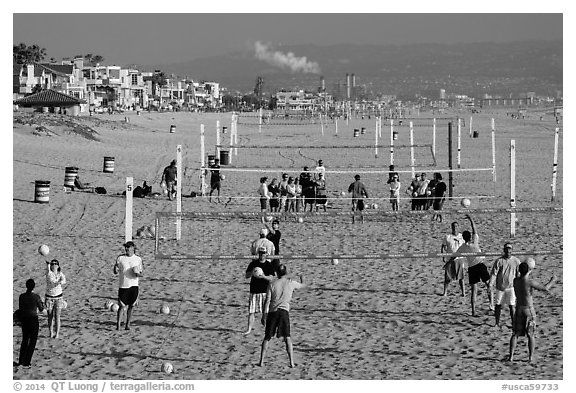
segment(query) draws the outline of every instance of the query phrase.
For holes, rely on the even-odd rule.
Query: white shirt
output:
[[[133,286],[138,286],[139,284],[138,276],[134,274],[132,267],[139,266],[142,268],[142,260],[139,256],[135,255],[129,257],[125,255],[120,255],[117,259],[116,264],[118,268],[119,278],[119,288],[129,288]]]
[[[443,241],[442,245],[444,245],[447,252],[453,253],[457,251],[460,245],[464,243],[461,233],[454,235],[450,233],[446,235]]]

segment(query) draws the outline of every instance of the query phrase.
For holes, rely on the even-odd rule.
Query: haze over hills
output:
[[[368,92],[374,94],[393,94],[406,96],[422,94],[435,99],[440,89],[445,89],[449,93],[465,94],[478,97],[485,93],[493,95],[515,95],[531,92],[541,95],[556,96],[556,92],[562,90],[563,76],[563,58],[562,41],[523,41],[506,43],[421,44],[399,45],[362,45],[346,44],[329,46],[303,45],[269,48],[256,43],[254,51],[240,51],[218,56],[202,58],[183,63],[141,66],[146,70],[158,69],[170,74],[197,79],[219,81],[223,87],[242,92],[251,92],[258,76],[264,77],[264,90],[269,93],[281,89],[299,89],[316,90],[320,85],[320,76],[324,76],[327,90],[331,93],[337,81],[344,81],[346,73],[356,74],[356,85],[365,85]]]

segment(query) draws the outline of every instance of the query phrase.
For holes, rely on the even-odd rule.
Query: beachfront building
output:
[[[62,64],[40,63],[33,62],[26,64],[13,64],[13,98],[18,99],[39,90],[46,90],[51,89],[80,99],[84,98],[85,85],[78,69],[74,64]]]
[[[303,114],[312,113],[324,106],[323,100],[318,95],[306,92],[303,89],[298,91],[283,91],[277,92],[275,96],[277,100],[276,105],[277,112],[289,114]]]

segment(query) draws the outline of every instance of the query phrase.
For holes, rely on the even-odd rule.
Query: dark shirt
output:
[[[447,187],[445,182],[441,181],[439,182],[438,182],[434,190],[434,193],[435,197],[440,197],[438,198],[444,197],[445,192],[447,191]]]
[[[219,182],[220,180],[220,173],[219,169],[222,167],[218,164],[214,164],[210,166],[211,176],[211,183]]]
[[[353,198],[358,198],[369,197],[365,187],[363,183],[359,180],[356,181],[352,183],[351,183],[348,189],[348,192],[351,192]]]
[[[169,166],[165,168],[163,173],[164,175],[164,179],[167,183],[170,182],[175,182],[176,180],[177,174],[177,170],[176,166]]]
[[[276,230],[274,233],[270,232],[267,234],[266,238],[272,242],[274,244],[275,248],[275,255],[279,255],[280,253],[279,248],[281,236],[281,234],[280,230]]]
[[[251,272],[256,267],[260,267],[263,271],[265,276],[274,276],[274,270],[273,266],[271,262],[267,260],[262,264],[257,258],[249,264],[247,270],[246,268],[246,273]],[[252,277],[250,283],[250,293],[266,293],[268,286],[268,281],[264,279],[260,278]]]
[[[39,295],[35,293],[29,293],[27,292],[20,295],[19,300],[19,309],[22,317],[37,316],[37,311],[38,309],[42,311],[44,307],[43,303]]]

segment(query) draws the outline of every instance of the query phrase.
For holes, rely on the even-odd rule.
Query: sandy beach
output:
[[[40,315],[40,333],[31,369],[14,369],[13,379],[256,380],[292,379],[297,380],[563,380],[563,255],[539,255],[533,277],[545,283],[553,273],[558,279],[552,290],[557,296],[535,293],[535,306],[538,313],[536,363],[529,365],[526,338],[520,338],[514,363],[505,362],[511,330],[507,311],[502,313],[503,329],[496,328],[483,286],[478,297],[479,316],[471,317],[469,296],[461,297],[456,284],[451,285],[448,297],[442,297],[443,265],[441,258],[344,259],[336,266],[322,259],[285,261],[290,271],[304,274],[311,286],[295,293],[290,312],[296,368],[290,369],[282,340],[272,340],[265,368],[256,366],[264,331],[260,324],[248,337],[242,335],[247,323],[249,282],[243,275],[250,260],[154,260],[154,239],[135,238],[146,274],[140,279],[141,301],[134,313],[132,331],[115,330],[116,314],[104,308],[107,299],[116,302],[118,279],[111,271],[117,256],[124,251],[125,199],[121,194],[130,175],[137,186],[146,180],[157,193],[163,168],[176,156],[176,145],[182,145],[184,174],[182,212],[259,212],[258,200],[238,197],[255,197],[260,176],[280,177],[280,171],[225,172],[220,204],[189,195],[200,190],[200,124],[206,125],[206,153],[214,152],[216,121],[230,130],[231,113],[205,114],[182,112],[102,115],[71,117],[14,112],[13,144],[13,310],[28,278],[36,279],[36,292],[44,297],[44,259],[36,250],[41,243],[50,246],[50,257],[59,259],[68,282],[63,291],[69,307],[63,311],[61,338],[49,339],[46,316]],[[449,112],[437,117],[463,117],[467,124],[462,129],[461,168],[492,168],[490,119],[496,119],[496,183],[490,171],[455,173],[454,199],[445,203],[444,210],[460,209],[460,197],[471,198],[473,209],[510,207],[510,139],[516,140],[516,203],[519,208],[563,206],[563,166],[559,165],[556,200],[550,202],[555,120],[551,114],[528,113],[526,119],[513,119],[503,110],[485,110],[471,116],[479,138],[469,137],[469,112]],[[443,235],[450,231],[450,222],[459,221],[462,230],[469,228],[463,214],[446,212],[443,223],[432,222],[429,215],[367,216],[365,224],[352,224],[348,216],[309,216],[300,224],[293,218],[281,220],[282,253],[347,254],[439,252]],[[214,217],[183,221],[181,242],[175,242],[172,222],[162,222],[162,252],[197,254],[247,254],[261,227],[259,218]],[[381,148],[376,159],[373,149],[241,149],[232,158],[232,166],[281,168],[299,173],[304,165],[314,167],[317,159],[323,159],[327,170],[337,167],[343,172],[370,166],[388,170],[389,148]],[[340,146],[374,144],[375,119],[340,121],[337,136],[333,124],[326,125],[323,136],[319,124],[259,127],[239,124],[239,145]],[[519,213],[514,251],[562,250],[562,212],[550,213]],[[498,253],[510,238],[510,213],[474,214],[482,251]],[[418,171],[432,174],[447,168],[447,125],[439,121],[437,128],[435,165],[429,146],[417,150]],[[163,197],[134,199],[133,230],[153,224],[157,212],[175,212],[176,203]],[[338,197],[353,180],[354,173],[328,173],[329,212],[349,211],[349,200]],[[379,210],[389,211],[387,174],[367,174],[362,177]],[[106,196],[83,191],[65,192],[63,186],[65,167],[78,166],[81,180],[108,190]],[[49,204],[34,203],[34,180],[51,180]],[[415,127],[414,144],[432,144],[431,126]],[[399,171],[409,171],[409,149],[398,148],[395,154]],[[22,329],[13,326],[13,359],[17,361]],[[103,157],[115,157],[115,173],[102,173]],[[433,114],[422,111],[414,124],[430,125]],[[396,143],[409,145],[408,129],[404,123]],[[163,361],[175,366],[172,375],[160,372]],[[402,191],[410,184],[410,173],[401,173]],[[384,123],[382,144],[389,144],[389,126]],[[366,127],[367,133],[354,139],[352,129]],[[159,313],[162,304],[170,306],[170,315]],[[409,201],[403,199],[400,210],[409,210]],[[562,133],[558,161],[563,162]],[[489,268],[497,257],[486,257]],[[229,143],[229,134],[223,136],[224,145]]]

